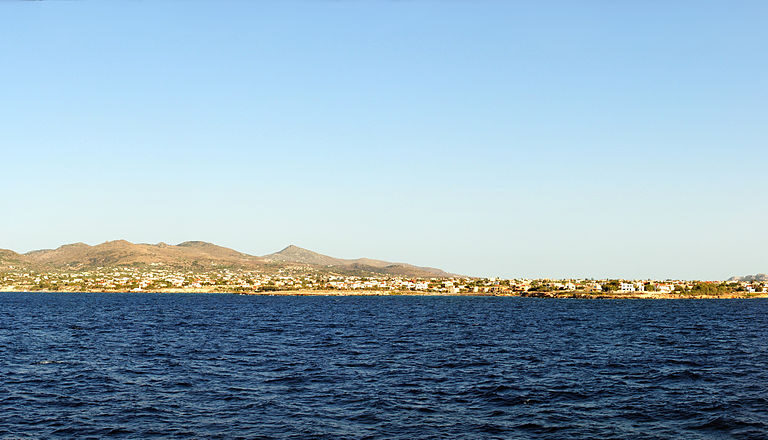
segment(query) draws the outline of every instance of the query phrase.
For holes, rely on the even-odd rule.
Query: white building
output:
[[[631,283],[629,283],[621,282],[619,288],[618,292],[635,292],[636,290],[635,285]]]

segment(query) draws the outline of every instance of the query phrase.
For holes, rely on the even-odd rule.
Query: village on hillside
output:
[[[306,269],[283,269],[273,273],[225,268],[200,272],[164,267],[158,263],[143,267],[105,267],[79,271],[38,271],[11,267],[0,273],[0,291],[107,292],[195,292],[261,294],[400,294],[455,295],[533,296],[542,297],[627,297],[650,298],[699,297],[744,297],[768,295],[768,281],[713,281],[659,280],[529,279],[474,278],[469,277],[421,278],[390,276],[354,276],[319,272]]]

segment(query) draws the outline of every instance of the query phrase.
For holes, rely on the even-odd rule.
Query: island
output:
[[[159,292],[231,293],[259,295],[467,295],[557,298],[638,298],[661,299],[698,298],[747,298],[768,297],[768,276],[764,274],[732,278],[727,281],[626,279],[546,279],[475,277],[453,274],[434,268],[362,258],[358,259],[338,259],[293,246],[265,256],[252,256],[206,242],[185,242],[177,245],[157,244],[137,244],[119,240],[92,246],[79,243],[21,254],[6,250],[0,250],[0,292]]]

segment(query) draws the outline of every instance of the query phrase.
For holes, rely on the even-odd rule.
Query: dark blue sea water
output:
[[[768,438],[768,300],[571,300],[471,297],[267,297],[191,294],[72,294],[0,293],[0,438],[164,437],[233,438],[443,438],[686,438]]]

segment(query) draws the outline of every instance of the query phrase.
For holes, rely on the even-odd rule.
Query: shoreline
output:
[[[538,292],[528,292],[524,294],[472,293],[450,293],[396,290],[294,290],[258,291],[229,291],[222,289],[154,289],[137,291],[113,290],[27,290],[4,287],[0,287],[0,293],[86,293],[90,294],[109,293],[139,294],[144,293],[171,294],[183,293],[202,294],[228,294],[254,296],[419,296],[442,297],[507,297],[553,299],[576,299],[599,300],[632,299],[674,300],[693,299],[753,299],[768,298],[768,293],[752,294],[727,294],[716,296],[707,295],[653,294],[646,293],[641,295],[633,294],[618,294],[592,293],[575,291],[566,293]]]

